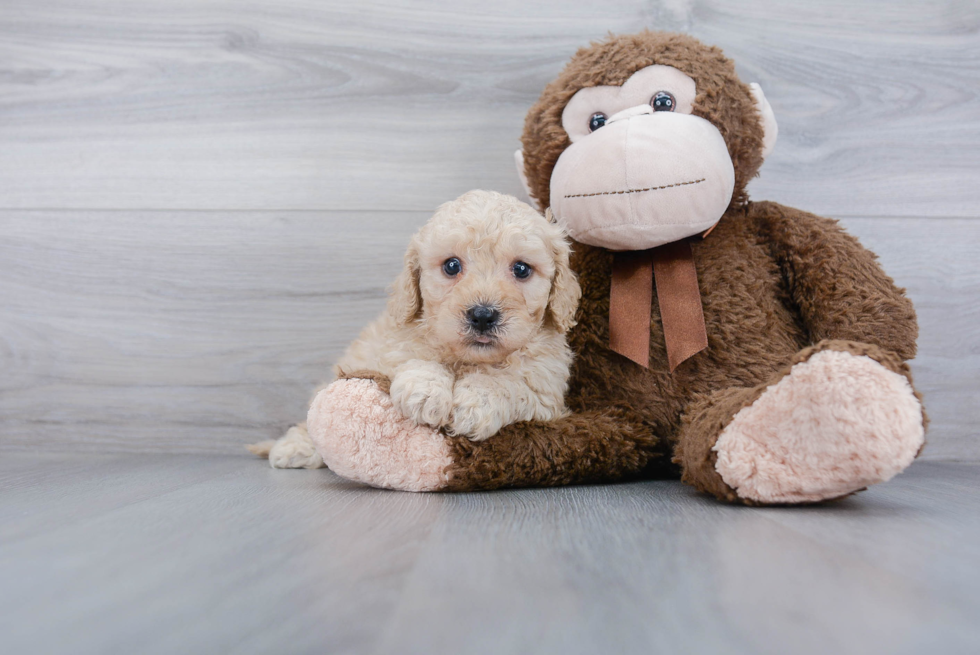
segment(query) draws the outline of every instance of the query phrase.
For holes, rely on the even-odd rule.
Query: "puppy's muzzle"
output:
[[[481,334],[485,334],[493,330],[499,325],[500,319],[500,311],[491,306],[482,304],[470,307],[466,312],[465,316],[467,323],[472,329]]]

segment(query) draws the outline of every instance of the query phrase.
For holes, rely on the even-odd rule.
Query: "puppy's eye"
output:
[[[590,117],[589,124],[589,128],[590,132],[593,132],[605,125],[607,120],[607,116],[601,112],[597,112]]]
[[[454,277],[461,272],[461,261],[457,258],[453,257],[448,259],[444,262],[442,267],[445,274],[450,277]]]
[[[519,279],[526,279],[531,275],[533,268],[524,262],[520,261],[513,264],[512,269],[514,276]]]

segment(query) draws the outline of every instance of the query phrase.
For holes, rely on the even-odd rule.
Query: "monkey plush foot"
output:
[[[823,350],[791,368],[788,374],[766,389],[755,401],[740,410],[723,430],[712,449],[717,455],[716,471],[740,498],[763,503],[792,503],[811,502],[840,497],[895,476],[911,463],[924,443],[923,410],[907,378],[867,356],[835,350]]]
[[[449,447],[440,431],[423,425],[418,425],[403,416],[393,407],[390,397],[382,391],[375,380],[352,378],[339,380],[319,392],[310,407],[307,423],[308,432],[327,466],[338,475],[376,487],[409,491],[435,491],[445,488],[448,482],[446,469],[451,462]]]

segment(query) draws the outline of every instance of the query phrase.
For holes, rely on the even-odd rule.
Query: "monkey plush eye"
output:
[[[664,91],[659,91],[651,98],[650,103],[654,111],[675,111],[676,103],[674,96],[668,92]]]
[[[519,279],[525,279],[530,276],[533,270],[531,266],[524,262],[519,261],[513,264],[512,269],[514,276]]]
[[[445,274],[450,277],[454,277],[461,272],[461,261],[457,258],[453,257],[448,259],[444,262],[442,267]]]
[[[589,127],[590,133],[600,128],[606,124],[607,117],[603,112],[598,112],[593,114],[590,118],[589,123]]]

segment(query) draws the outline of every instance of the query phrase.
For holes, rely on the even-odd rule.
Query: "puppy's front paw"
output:
[[[419,424],[438,428],[447,424],[453,406],[453,388],[454,376],[443,366],[437,363],[414,360],[397,370],[391,384],[390,395],[394,407],[404,416]]]
[[[452,417],[448,431],[453,435],[464,436],[474,441],[482,441],[494,435],[504,426],[505,422],[501,406],[501,399],[494,394],[492,386],[481,382],[480,377],[474,376],[460,380],[456,385],[453,400]]]

